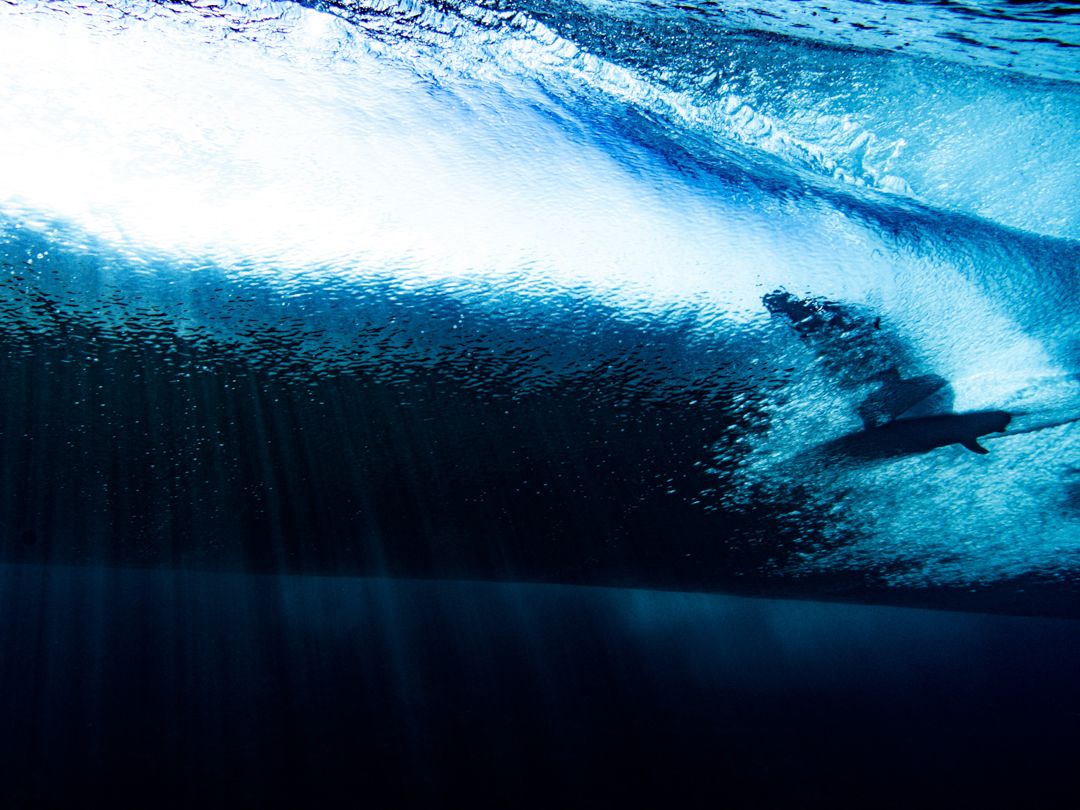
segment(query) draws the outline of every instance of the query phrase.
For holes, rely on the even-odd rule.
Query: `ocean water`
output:
[[[330,2],[3,1],[0,7],[0,687],[4,793],[15,806],[109,806],[127,797],[150,803],[509,803],[811,803],[814,796],[901,805],[915,796],[1068,797],[1080,709],[1080,16],[1073,4],[1044,2],[532,0]]]
[[[160,570],[13,566],[0,569],[2,728],[0,738],[5,806],[503,806],[724,805],[754,807],[827,805],[896,807],[955,804],[1069,806],[1075,795],[1079,654],[1074,621],[649,591],[520,584],[265,576]]]

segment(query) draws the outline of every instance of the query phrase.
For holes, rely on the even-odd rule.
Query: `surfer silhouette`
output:
[[[895,332],[883,327],[881,317],[862,307],[834,302],[821,298],[800,298],[780,288],[762,297],[769,314],[784,320],[809,343],[842,387],[853,390],[874,386],[856,408],[864,428],[823,445],[818,449],[828,457],[853,462],[868,462],[921,454],[954,444],[979,454],[989,453],[978,441],[980,437],[1005,431],[1014,415],[1004,410],[985,410],[962,413],[953,412],[954,395],[948,381],[933,373],[908,373],[918,369],[917,358]],[[927,415],[905,416],[914,406],[931,400],[936,411]]]

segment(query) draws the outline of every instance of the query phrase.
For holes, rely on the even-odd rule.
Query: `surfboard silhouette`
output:
[[[1012,417],[1007,427],[986,438],[994,439],[1045,430],[1080,421],[1080,372],[1049,373],[1006,372],[985,372],[956,380],[946,387],[936,390],[899,414],[898,419],[917,419],[954,413],[953,407],[958,401],[966,409],[977,410],[994,409],[1008,412]]]
[[[855,408],[864,427],[816,448],[818,453],[835,460],[862,463],[925,453],[943,447],[957,444],[981,455],[989,452],[979,441],[1039,431],[1080,421],[1080,374],[1073,372],[994,371],[981,373],[951,381],[926,369],[914,348],[869,307],[817,297],[800,297],[780,288],[762,297],[763,303],[772,316],[787,323],[818,355],[840,388],[863,391],[872,386]]]

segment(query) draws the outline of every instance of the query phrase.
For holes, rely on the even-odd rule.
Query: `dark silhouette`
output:
[[[924,453],[953,444],[958,444],[976,453],[985,454],[989,451],[977,442],[984,435],[1004,432],[1013,416],[999,409],[894,420],[884,425],[873,427],[844,436],[822,446],[819,451],[827,456],[855,462],[868,462]]]
[[[1000,410],[952,413],[954,397],[948,381],[935,374],[919,373],[917,356],[902,338],[882,324],[882,318],[866,307],[835,302],[820,298],[800,298],[780,288],[762,297],[769,314],[784,319],[815,351],[841,388],[863,390],[869,385],[877,386],[855,408],[865,428],[828,443],[814,451],[837,461],[868,462],[924,453],[956,443],[980,455],[989,452],[977,442],[980,436],[1004,431],[1014,415]],[[915,406],[931,402],[935,414],[905,417]]]
[[[763,296],[763,303],[770,314],[784,320],[811,346],[840,387],[848,389],[864,389],[869,385],[877,386],[862,401],[857,411],[866,429],[883,426],[897,419],[914,406],[935,394],[936,405],[946,412],[951,411],[953,399],[948,381],[938,375],[917,373],[920,363],[908,344],[892,330],[882,325],[882,318],[867,308],[856,305],[839,303],[821,298],[800,298],[781,288]]]
[[[927,374],[906,378],[901,377],[898,369],[894,367],[884,371],[872,378],[881,385],[862,400],[856,409],[865,428],[883,426],[899,418],[907,411],[917,404],[936,394],[936,399],[948,404],[950,410],[953,398],[948,382],[938,375]]]

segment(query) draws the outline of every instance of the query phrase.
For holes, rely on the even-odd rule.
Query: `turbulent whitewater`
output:
[[[0,493],[0,551],[6,559],[540,580],[901,601],[1026,612],[1075,613],[1080,536],[1080,14],[1056,3],[514,1],[456,2],[5,2],[0,4]]]

